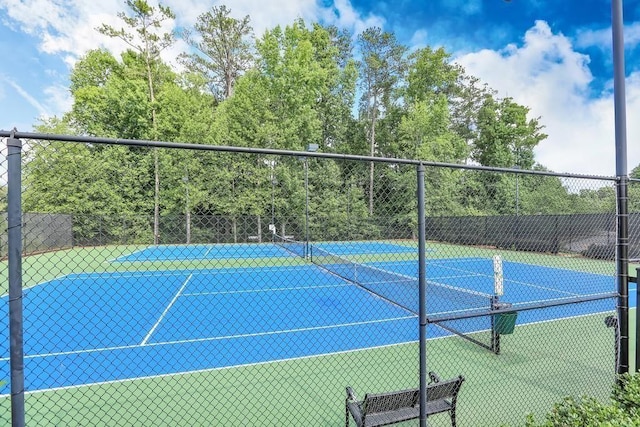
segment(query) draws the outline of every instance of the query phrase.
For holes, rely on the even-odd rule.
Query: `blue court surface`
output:
[[[24,334],[26,391],[34,391],[222,368],[357,350],[418,341],[418,320],[415,313],[313,265],[284,267],[240,268],[182,271],[77,274],[65,276],[24,290]],[[611,277],[516,263],[504,262],[505,301],[518,302],[558,298],[571,294],[610,291],[615,283]],[[475,258],[429,262],[427,269],[429,280],[440,284],[465,287],[473,293],[492,292],[491,260]],[[615,308],[613,300],[519,313],[518,324],[551,320],[555,318],[611,311]],[[8,302],[6,295],[0,302],[1,329],[0,334],[0,380],[9,378]],[[373,268],[394,271],[407,278],[418,275],[415,262],[373,263]],[[449,302],[440,307],[438,297],[428,298],[427,307],[432,311],[462,308]],[[404,284],[395,285],[403,291],[399,298],[411,298],[417,305],[417,288],[407,290]],[[444,337],[449,333],[435,325],[429,325],[427,338]],[[0,395],[9,394],[9,383],[0,386]]]
[[[193,260],[239,259],[262,258],[291,257],[295,255],[285,249],[272,243],[247,243],[243,244],[178,245],[166,245],[150,246],[127,255],[116,258],[114,262],[164,261]],[[385,242],[363,241],[361,242],[317,243],[316,245],[324,249],[340,255],[369,254],[407,253],[413,252],[417,253],[417,247]]]

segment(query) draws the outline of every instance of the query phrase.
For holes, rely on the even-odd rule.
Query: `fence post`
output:
[[[620,358],[618,370],[619,374],[629,372],[628,301],[628,237],[627,184],[629,180],[627,170],[627,150],[626,117],[624,54],[623,19],[623,13],[622,0],[612,0],[611,3],[614,76],[614,104],[616,160],[617,194],[618,213],[617,218],[617,274],[619,298],[618,303],[618,310],[620,333]]]
[[[629,373],[629,306],[628,283],[629,279],[628,270],[628,247],[629,243],[628,232],[628,215],[627,176],[618,177],[617,188],[617,202],[618,206],[617,223],[617,240],[616,251],[618,296],[618,306],[617,308],[619,323],[620,342],[619,347],[620,353],[617,374]]]
[[[426,411],[427,395],[427,367],[426,338],[427,324],[426,301],[426,240],[424,186],[424,182],[425,168],[423,164],[419,164],[417,168],[417,184],[418,220],[418,253],[419,281],[419,350],[420,354],[419,358],[420,412],[419,419],[420,427],[426,427],[427,423]]]
[[[11,136],[7,139],[8,153],[7,159],[8,175],[7,214],[8,222],[8,267],[9,289],[9,317],[10,347],[11,409],[12,427],[25,427],[24,388],[23,322],[22,277],[22,223],[21,200],[21,161],[22,141]]]
[[[636,307],[635,330],[635,372],[640,372],[640,316],[638,313],[638,307],[640,307],[640,284],[637,282],[640,282],[640,267],[636,267]]]

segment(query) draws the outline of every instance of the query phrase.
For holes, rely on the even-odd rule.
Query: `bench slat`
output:
[[[367,394],[362,401],[357,401],[355,395],[351,387],[347,387],[346,414],[346,426],[349,422],[349,414],[351,414],[358,427],[375,427],[388,425],[419,418],[420,414],[419,401],[419,388],[382,393]],[[435,373],[431,380],[435,381],[427,386],[427,403],[425,412],[427,416],[444,412],[450,412],[452,425],[455,426],[455,415],[457,396],[465,377],[460,376],[441,382]]]
[[[390,392],[378,394],[367,394],[363,402],[363,411],[367,414],[386,412],[393,411],[403,408],[415,406],[417,404],[419,395],[419,389],[412,389],[395,392]]]
[[[415,419],[419,417],[419,407],[402,408],[391,412],[387,412],[371,414],[367,414],[366,419],[366,426],[371,427],[376,427],[388,425],[410,420]]]

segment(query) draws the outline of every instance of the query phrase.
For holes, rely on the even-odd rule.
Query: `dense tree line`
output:
[[[162,32],[162,23],[175,17],[169,7],[153,7],[143,0],[126,0],[127,10],[120,13],[122,28],[104,25],[96,30],[125,41],[130,48],[118,58],[103,49],[91,50],[75,64],[70,76],[71,111],[37,125],[39,132],[283,149],[304,151],[309,144],[318,144],[319,151],[528,169],[545,170],[535,159],[534,148],[546,138],[539,118],[531,118],[529,108],[497,94],[454,63],[444,49],[427,47],[413,51],[397,41],[394,34],[375,27],[354,35],[335,27],[298,20],[254,36],[249,15],[237,20],[224,5],[202,12],[194,27],[179,34]],[[126,215],[128,232],[161,242],[161,220],[178,215],[216,215],[231,218],[234,230],[240,217],[249,216],[301,223],[305,212],[304,165],[308,166],[310,208],[315,237],[338,238],[347,229],[367,230],[381,220],[388,226],[415,224],[415,168],[263,156],[62,143],[38,141],[29,148],[25,170],[24,211],[53,212],[113,218],[109,231],[117,236]],[[513,214],[515,202],[520,214],[615,211],[614,188],[571,190],[559,178],[464,171],[444,168],[429,168],[425,177],[429,215],[486,215]],[[192,49],[175,59],[183,68],[180,73],[163,61],[160,54],[175,42],[181,36]],[[91,219],[82,226],[91,229]]]

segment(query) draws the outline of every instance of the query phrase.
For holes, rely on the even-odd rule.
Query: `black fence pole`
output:
[[[13,427],[25,427],[24,386],[23,317],[22,282],[22,223],[21,200],[21,161],[22,141],[14,138],[7,138],[8,154],[7,158],[8,176],[7,212],[8,226],[8,266],[9,292],[9,322],[10,344],[11,414]]]
[[[417,166],[417,185],[418,217],[418,241],[419,305],[419,349],[420,353],[419,360],[420,392],[420,416],[419,421],[420,427],[426,427],[427,423],[426,409],[427,407],[427,364],[426,341],[427,322],[426,303],[426,235],[425,212],[425,202],[424,198],[425,190],[425,184],[424,180],[425,172],[425,168],[423,164]]]
[[[618,303],[617,313],[618,311],[620,340],[619,349],[620,353],[619,358],[618,374],[629,373],[629,306],[628,283],[629,279],[628,270],[628,247],[629,241],[628,237],[627,188],[627,177],[621,177],[618,183],[617,188],[618,217],[617,222],[617,251],[616,255],[617,265]]]
[[[635,327],[636,325],[635,334],[635,371],[640,373],[640,338],[639,340],[640,332],[640,317],[638,308],[640,305],[640,282],[639,278],[640,276],[640,266],[636,270],[636,310]]]
[[[617,273],[619,298],[618,303],[618,310],[620,334],[620,354],[618,370],[619,374],[629,372],[628,301],[628,236],[627,185],[628,181],[627,164],[626,115],[625,86],[624,43],[623,32],[623,13],[622,0],[612,0],[612,41],[614,76],[614,100],[616,160],[617,196]]]

